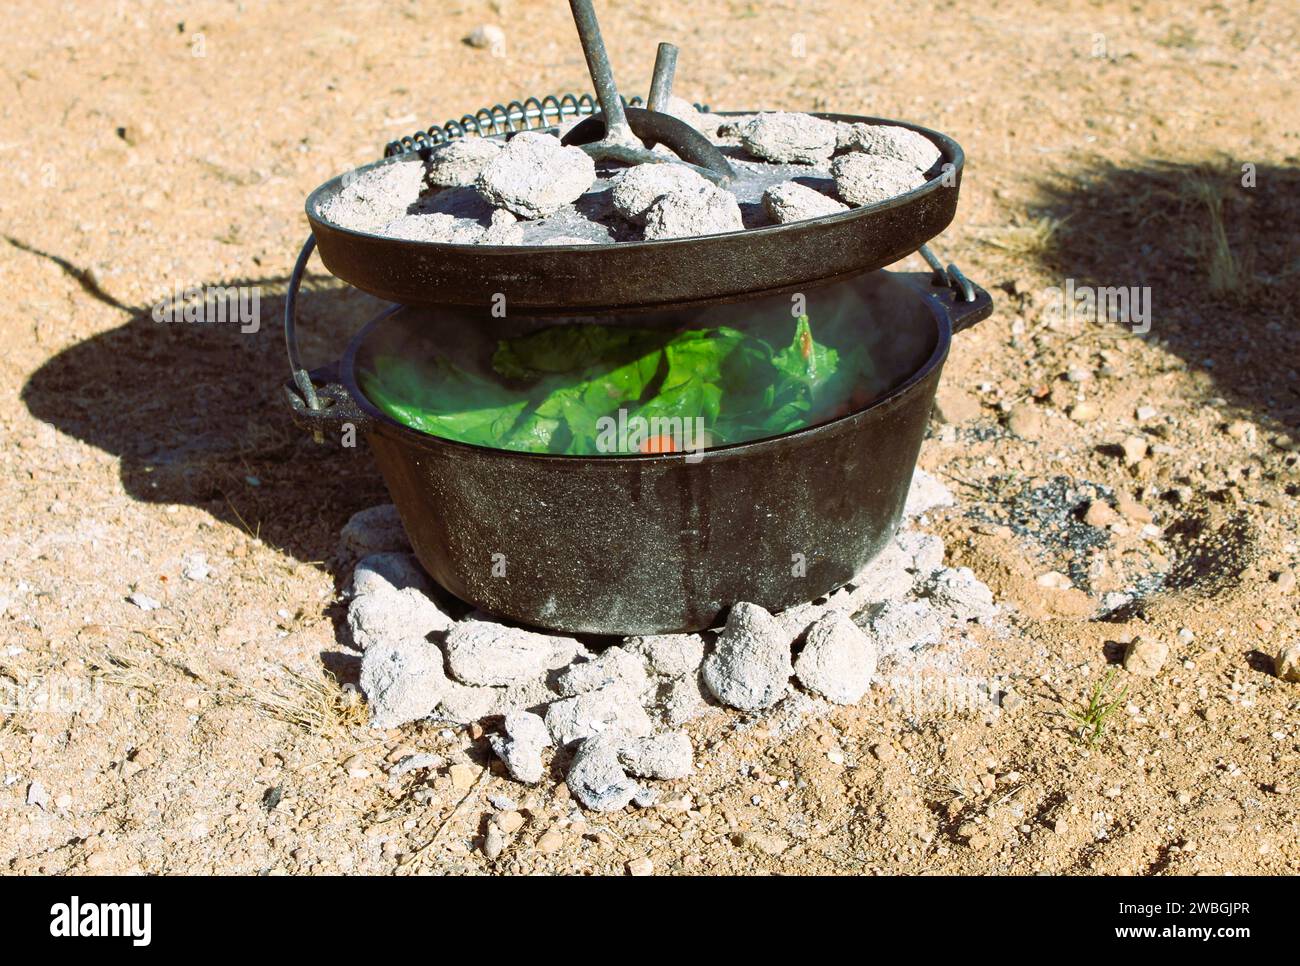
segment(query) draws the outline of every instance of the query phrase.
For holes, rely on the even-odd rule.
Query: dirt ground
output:
[[[801,723],[718,712],[691,725],[699,772],[665,787],[661,806],[582,817],[560,783],[525,790],[494,770],[481,730],[426,725],[372,732],[350,688],[358,663],[341,642],[335,542],[349,514],[386,498],[367,453],[314,445],[287,422],[280,396],[286,368],[278,325],[285,279],[307,230],[302,200],[317,183],[378,155],[387,140],[489,103],[590,87],[566,3],[553,2],[139,2],[10,5],[0,46],[1,288],[0,613],[0,868],[12,873],[622,872],[647,857],[656,873],[1294,873],[1300,870],[1300,687],[1274,677],[1272,655],[1300,637],[1300,377],[1300,114],[1294,102],[1300,10],[1286,2],[847,3],[603,2],[597,6],[623,88],[646,86],[657,40],[681,45],[677,91],[719,109],[822,109],[909,119],[952,134],[969,155],[957,221],[934,246],[996,295],[996,315],[955,340],[936,420],[920,459],[961,501],[927,521],[948,542],[950,563],[973,567],[1009,612],[1003,629],[948,657],[943,675],[885,678],[861,704]],[[181,286],[260,286],[261,329],[154,322],[150,309]],[[376,303],[330,281],[318,264],[302,309],[312,364],[327,361]],[[1049,288],[1074,285],[1150,287],[1150,330],[1053,312]],[[489,794],[513,796],[519,829],[493,862],[480,851]],[[1154,679],[1111,668],[1123,643],[1137,636],[1168,644],[1169,660]],[[1118,702],[1097,742],[1083,741],[1070,717],[1100,685]],[[442,755],[447,768],[389,779],[387,765],[412,749]],[[486,21],[505,28],[505,57],[460,41]],[[1000,703],[957,701],[952,694],[994,694]]]

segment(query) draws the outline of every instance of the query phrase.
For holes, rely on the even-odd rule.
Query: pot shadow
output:
[[[1138,166],[1096,165],[1069,179],[1042,183],[1038,217],[1022,228],[1021,244],[1057,277],[1062,288],[1070,278],[1076,286],[1150,286],[1151,328],[1145,338],[1157,340],[1206,377],[1212,392],[1279,428],[1300,425],[1300,381],[1294,367],[1300,356],[1300,331],[1296,326],[1300,286],[1300,168],[1257,164],[1253,170],[1253,187],[1242,185],[1246,174],[1241,163],[1221,158],[1192,163],[1148,162]]]
[[[8,242],[28,254],[54,262],[92,297],[123,312],[126,322],[56,353],[29,376],[20,396],[32,415],[56,429],[118,457],[123,488],[134,499],[149,503],[194,505],[304,562],[321,563],[332,558],[341,526],[355,510],[389,500],[367,448],[315,443],[291,422],[282,387],[289,377],[282,328],[286,276],[214,281],[204,288],[217,293],[206,305],[214,312],[223,301],[227,322],[154,321],[153,306],[127,306],[102,289],[92,275],[63,258],[9,237]],[[350,335],[381,309],[384,303],[324,276],[308,276],[300,293],[298,319],[303,358],[310,367],[338,359]],[[257,292],[257,331],[242,331],[238,321],[239,298],[231,289],[245,289],[244,306],[250,309],[252,293]]]

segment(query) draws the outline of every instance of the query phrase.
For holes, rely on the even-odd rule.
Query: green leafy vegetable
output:
[[[848,411],[850,395],[862,376],[866,358],[859,348],[844,355],[815,341],[807,316],[799,317],[791,343],[776,350],[764,339],[734,328],[693,329],[676,333],[597,325],[559,325],[500,342],[491,358],[491,372],[482,376],[440,354],[379,353],[361,372],[361,389],[381,409],[399,421],[424,432],[470,444],[530,452],[581,454],[670,451],[751,440],[788,432]],[[635,428],[618,437],[617,428]]]

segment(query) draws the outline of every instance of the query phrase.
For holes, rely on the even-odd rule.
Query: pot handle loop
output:
[[[285,341],[292,379],[300,394],[301,400],[310,411],[319,411],[321,407],[316,391],[309,374],[302,364],[296,333],[296,316],[298,296],[306,266],[316,245],[313,234],[307,239],[300,252],[289,280],[285,301],[284,328]]]
[[[284,331],[291,378],[284,388],[294,422],[310,430],[315,441],[323,444],[326,430],[350,424],[361,430],[370,424],[370,417],[357,405],[341,382],[338,363],[308,371],[302,363],[296,331],[298,297],[306,267],[315,248],[315,236],[310,236],[302,248],[290,277],[285,299]],[[383,314],[394,312],[399,306],[393,306]]]
[[[953,332],[959,332],[988,317],[992,311],[992,300],[988,293],[971,282],[954,263],[944,264],[924,243],[918,250],[932,270],[931,286],[944,290],[938,297],[948,315]]]

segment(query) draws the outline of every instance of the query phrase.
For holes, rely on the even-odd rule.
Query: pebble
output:
[[[435,770],[440,769],[446,764],[442,756],[430,753],[414,753],[401,755],[388,771],[389,778],[396,778],[413,771],[422,770]]]
[[[770,219],[777,224],[785,224],[835,214],[849,210],[848,206],[812,188],[793,181],[786,181],[768,188],[763,195],[762,202],[765,211]]]
[[[650,858],[644,856],[631,860],[627,864],[627,869],[630,876],[651,876],[654,872],[654,863]]]
[[[794,665],[795,675],[803,686],[837,704],[851,705],[857,703],[869,690],[877,661],[877,648],[875,642],[857,626],[847,614],[833,610],[815,623],[807,632],[805,645]]]
[[[450,766],[448,773],[454,788],[460,791],[467,791],[472,788],[481,773],[481,769],[466,763],[457,763]]]
[[[1092,526],[1104,528],[1120,519],[1119,514],[1105,500],[1094,500],[1089,503],[1084,515],[1084,522]]]
[[[358,650],[365,651],[379,643],[400,641],[413,637],[424,637],[432,633],[446,631],[454,626],[454,621],[423,591],[412,586],[398,590],[391,587],[381,587],[353,599],[348,607],[347,620],[353,644]]]
[[[1142,677],[1155,677],[1163,667],[1169,655],[1169,646],[1162,641],[1138,636],[1125,645],[1123,653],[1123,665],[1129,672]]]
[[[127,601],[147,612],[161,608],[160,602],[154,598],[141,592],[133,592],[126,597]]]
[[[1120,445],[1123,455],[1125,465],[1130,467],[1135,465],[1145,458],[1148,452],[1148,443],[1143,437],[1132,435],[1125,438]]]
[[[629,778],[619,761],[620,746],[626,741],[626,735],[616,730],[584,739],[576,751],[566,779],[567,787],[582,805],[596,811],[615,811],[626,807],[639,792],[640,786]]]
[[[200,553],[188,554],[182,558],[181,573],[183,578],[197,582],[206,581],[210,575],[211,571],[205,554]]]
[[[834,123],[802,113],[775,112],[759,114],[741,130],[741,141],[746,150],[758,157],[778,163],[824,164],[835,152],[837,141],[837,130]]]
[[[562,747],[616,727],[626,735],[637,736],[649,734],[653,729],[653,725],[637,697],[618,687],[608,687],[555,701],[546,708],[545,723],[555,743]]]
[[[927,172],[942,159],[942,153],[936,145],[923,135],[910,129],[894,125],[874,125],[861,122],[851,123],[839,122],[837,126],[837,151],[858,151],[870,154],[890,157],[907,163],[923,173]]]
[[[852,152],[836,159],[831,168],[840,198],[849,204],[858,206],[874,204],[902,195],[924,184],[924,176],[912,165],[891,157]]]
[[[552,636],[482,620],[468,619],[457,624],[448,631],[445,643],[448,670],[460,682],[471,685],[494,686],[514,684],[541,677],[553,664],[555,649]]]
[[[760,606],[745,601],[732,606],[725,628],[718,637],[716,649],[703,663],[703,678],[710,691],[723,703],[742,710],[758,710],[773,706],[786,694],[793,671],[791,660],[791,641],[777,620]]]
[[[430,716],[442,697],[447,681],[443,668],[443,655],[436,645],[419,636],[379,639],[366,649],[362,659],[360,685],[369,702],[372,728],[387,729]]]
[[[1289,644],[1282,647],[1276,656],[1274,664],[1276,676],[1285,681],[1296,683],[1300,683],[1300,644]]]
[[[1099,408],[1093,403],[1085,401],[1074,404],[1068,413],[1072,421],[1081,424],[1092,422],[1098,418],[1100,414]]]
[[[49,797],[48,793],[42,784],[38,780],[34,780],[29,783],[27,790],[25,800],[27,805],[34,806],[47,810],[49,802]]]
[[[536,848],[540,853],[548,855],[556,852],[563,846],[563,835],[558,829],[550,829],[539,838],[536,844]]]
[[[339,555],[347,560],[383,552],[410,552],[411,548],[396,507],[392,504],[384,504],[362,510],[354,514],[344,526],[340,534]]]
[[[631,738],[621,745],[618,752],[619,761],[630,774],[643,778],[666,779],[677,779],[691,775],[693,768],[693,749],[688,735],[680,730],[637,738]]]
[[[493,817],[493,821],[506,835],[511,835],[520,829],[524,823],[524,816],[518,811],[507,811],[498,814]]]
[[[773,834],[754,831],[743,831],[737,838],[737,844],[769,856],[778,856],[789,848],[789,841],[783,837]]]
[[[1009,431],[1019,438],[1026,439],[1036,439],[1042,434],[1044,427],[1044,421],[1042,413],[1038,406],[1031,403],[1021,403],[1012,407],[1006,418],[1006,425]]]
[[[465,44],[477,49],[485,49],[496,55],[501,55],[505,53],[506,36],[502,28],[493,24],[483,24],[473,29],[464,39]]]
[[[526,131],[514,136],[478,176],[477,189],[482,197],[494,206],[503,207],[524,218],[538,218],[552,213],[580,197],[595,182],[596,174],[593,159],[578,147],[562,145],[558,138],[542,132]]]
[[[496,138],[472,137],[457,138],[435,150],[430,158],[425,175],[427,185],[441,187],[466,186],[475,184],[479,175],[488,164],[497,157],[504,146],[504,142]]]
[[[644,224],[648,210],[658,199],[670,193],[702,190],[711,186],[710,182],[694,170],[677,164],[667,163],[645,163],[628,169],[616,183],[611,192],[611,199],[614,209],[623,217],[636,224]]]
[[[494,860],[500,856],[507,843],[507,838],[503,830],[499,828],[495,822],[489,821],[486,828],[482,848],[484,856],[490,860]]]
[[[735,195],[708,184],[699,188],[665,194],[654,201],[646,211],[644,236],[646,240],[655,240],[710,235],[744,230],[740,208]]]
[[[492,735],[489,741],[494,752],[504,763],[508,772],[515,780],[527,784],[535,784],[541,781],[544,771],[542,756],[544,750],[551,745],[551,737],[544,720],[538,715],[525,711],[514,711],[505,716],[503,727],[505,735]]]

